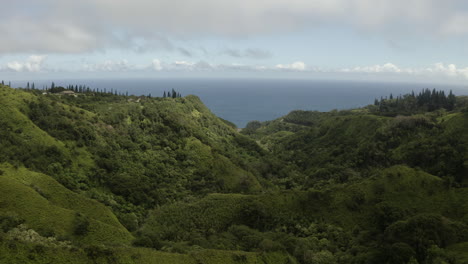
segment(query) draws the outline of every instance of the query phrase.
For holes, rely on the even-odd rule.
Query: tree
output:
[[[451,89],[447,98],[447,107],[446,107],[449,111],[453,110],[454,107],[456,102],[456,98],[454,94],[453,95],[452,91]]]
[[[163,98],[166,98],[166,91],[164,91],[163,96]]]

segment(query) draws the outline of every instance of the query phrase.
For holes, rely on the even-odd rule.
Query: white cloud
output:
[[[156,71],[161,71],[163,69],[161,63],[162,62],[158,59],[153,59],[151,66],[151,68],[155,70]]]
[[[279,64],[275,66],[261,65],[252,65],[236,63],[226,64],[214,64],[203,61],[194,62],[192,61],[178,60],[171,62],[163,62],[158,59],[154,59],[150,65],[144,68],[157,71],[243,71],[247,72],[258,71],[304,71],[306,70],[306,66],[304,62],[295,62],[291,64]]]
[[[181,68],[190,69],[196,64],[194,62],[182,61],[176,61],[171,65],[177,68]]]
[[[278,64],[276,65],[276,69],[283,70],[298,71],[302,71],[306,70],[306,65],[304,62],[298,61],[291,64]]]
[[[269,72],[273,73],[278,71],[291,72],[299,72],[304,75],[316,73],[347,74],[362,74],[380,76],[401,76],[410,77],[461,80],[468,80],[468,67],[460,67],[454,64],[448,64],[440,62],[424,67],[402,67],[390,62],[386,63],[367,66],[357,66],[348,68],[334,69],[328,69],[307,66],[305,62],[298,61],[288,64],[267,65],[255,64],[245,64],[235,63],[227,64],[223,63],[219,64],[210,63],[205,61],[194,61],[178,60],[170,62],[165,62],[155,58],[145,65],[133,64],[125,59],[117,60],[108,60],[101,62],[83,64],[80,69],[68,69],[54,70],[43,65],[46,59],[46,55],[31,55],[24,61],[11,61],[0,66],[0,71],[27,72],[49,72],[53,71],[58,72],[74,72],[78,71],[97,72],[148,72],[152,71],[181,72],[185,71],[196,72]]]
[[[345,72],[366,73],[399,73],[404,71],[395,65],[391,63],[387,63],[383,65],[363,66],[364,67],[358,66],[350,69],[346,68],[339,71]]]
[[[437,63],[433,64],[428,67],[416,68],[401,68],[394,64],[390,63],[387,63],[382,65],[364,66],[359,66],[352,68],[345,68],[338,70],[338,72],[347,73],[354,73],[377,74],[401,74],[413,76],[439,77],[452,78],[464,79],[468,79],[468,67],[462,68],[457,67],[455,64],[451,64]]]
[[[107,60],[101,63],[91,64],[84,64],[82,68],[86,71],[97,71],[116,72],[120,72],[135,69],[135,66],[130,64],[127,60],[124,59],[120,60]]]
[[[463,68],[459,68],[454,64],[450,64],[446,65],[443,63],[436,63],[430,67],[425,69],[426,72],[435,74],[444,75],[448,77],[455,77],[468,79],[468,67]]]
[[[9,62],[5,65],[7,66],[2,67],[3,70],[21,72],[38,72],[42,70],[43,70],[43,65],[44,61],[47,57],[43,55],[31,55],[26,61],[22,62],[15,61]]]

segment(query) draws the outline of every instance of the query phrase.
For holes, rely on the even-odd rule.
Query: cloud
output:
[[[273,66],[265,65],[256,65],[235,63],[225,64],[226,63],[217,64],[209,63],[205,61],[200,61],[196,62],[183,60],[170,62],[164,62],[154,58],[150,66],[140,69],[149,69],[155,71],[168,71],[166,72],[177,71],[204,72],[208,71],[213,72],[266,72],[274,73],[279,71],[288,72],[299,72],[303,74],[325,73],[340,74],[362,74],[380,76],[396,75],[400,76],[426,78],[437,78],[441,77],[445,78],[454,79],[468,80],[468,67],[464,68],[460,68],[453,64],[435,63],[427,67],[413,68],[406,68],[400,67],[392,63],[379,64],[368,66],[357,66],[352,68],[332,69],[326,69],[314,67],[308,67],[304,62],[299,61],[289,64],[278,64]]]
[[[241,50],[237,49],[226,49],[221,53],[235,58],[240,58],[261,59],[267,59],[272,57],[272,53],[268,51],[260,49],[254,49],[250,48],[250,49]]]
[[[145,68],[156,71],[233,71],[240,72],[238,71],[248,72],[271,71],[305,71],[306,67],[305,63],[301,62],[297,62],[290,64],[279,64],[275,66],[259,65],[254,65],[235,63],[227,64],[223,63],[219,64],[214,64],[203,61],[194,62],[192,61],[176,61],[167,63],[159,60],[160,59],[154,59],[151,64],[151,65]]]
[[[450,64],[446,65],[443,63],[436,63],[431,67],[424,69],[424,71],[431,74],[435,74],[444,75],[448,77],[454,77],[468,79],[468,67],[463,68],[459,68],[454,64]]]
[[[16,0],[2,6],[2,23],[0,23],[0,35],[8,37],[0,46],[0,53],[22,53],[29,52],[52,53],[78,53],[104,50],[110,48],[119,48],[143,51],[154,49],[176,50],[171,39],[193,39],[209,37],[235,38],[289,32],[295,32],[320,25],[345,25],[361,30],[376,32],[404,32],[424,34],[468,34],[468,30],[464,26],[468,20],[468,12],[463,0],[335,0],[269,0],[269,2],[245,0],[232,1],[228,0],[132,0],[88,0],[74,1],[52,0]],[[243,55],[253,57],[261,57],[265,55],[248,49]]]
[[[156,71],[161,71],[163,69],[162,66],[161,61],[158,59],[153,59],[152,63],[151,64],[150,68],[154,69]]]
[[[204,61],[198,61],[178,60],[170,62],[161,61],[159,58],[152,59],[150,63],[142,65],[135,64],[130,62],[125,59],[117,60],[106,60],[102,62],[92,63],[84,63],[80,69],[53,69],[44,65],[47,56],[43,55],[32,55],[23,61],[11,61],[0,66],[0,71],[7,72],[78,72],[82,71],[89,72],[149,72],[153,71],[176,72],[190,71],[191,72],[268,72],[272,73],[280,71],[285,72],[299,72],[302,74],[327,73],[338,74],[361,74],[380,76],[400,76],[422,78],[429,78],[459,80],[468,80],[468,67],[460,67],[454,64],[438,62],[425,67],[402,67],[390,62],[382,64],[378,64],[367,66],[357,66],[348,68],[328,69],[307,66],[304,61],[298,61],[288,64],[265,65],[259,64],[223,63],[217,64]]]
[[[387,63],[382,65],[364,66],[363,67],[359,66],[350,69],[348,68],[343,69],[339,70],[342,72],[361,73],[396,73],[405,72],[405,70],[401,70],[400,68],[395,65],[391,63]]]
[[[298,61],[291,64],[278,64],[276,65],[276,69],[282,70],[295,71],[302,71],[306,70],[306,65],[304,62]]]
[[[236,49],[227,49],[222,53],[232,57],[239,58],[243,57],[243,55],[242,55],[240,50]]]
[[[26,61],[22,62],[15,61],[9,62],[3,67],[1,67],[2,70],[20,72],[39,72],[43,70],[43,64],[47,56],[43,55],[31,55]]]
[[[444,23],[441,29],[443,33],[450,35],[463,35],[468,33],[468,29],[466,26],[468,22],[468,12],[463,12],[465,13],[457,13],[447,19],[446,23]]]
[[[123,59],[124,60],[107,60],[101,63],[91,64],[84,64],[83,66],[83,70],[86,71],[96,71],[115,72],[119,72],[131,70],[135,69],[135,66],[130,64],[127,60]]]
[[[193,56],[191,52],[186,49],[182,48],[179,47],[178,50],[181,54],[187,57],[191,57]]]
[[[359,66],[352,68],[345,68],[338,70],[338,72],[345,73],[385,74],[400,74],[412,76],[427,77],[443,77],[447,78],[468,79],[468,67],[462,68],[457,67],[455,64],[445,64],[441,62],[430,65],[429,67],[413,68],[401,68],[396,65],[391,63],[387,63],[382,65],[364,66]]]
[[[194,64],[195,66],[195,63],[186,61],[175,61],[172,65],[175,67],[180,68],[178,67],[183,68],[191,68]]]
[[[209,63],[203,62],[193,62],[180,60],[168,63],[164,62],[159,59],[153,59],[151,63],[148,67],[143,67],[142,69],[157,71],[188,71],[197,70],[205,68],[209,68],[211,67]]]

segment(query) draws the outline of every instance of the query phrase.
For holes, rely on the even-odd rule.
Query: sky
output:
[[[465,83],[468,79],[468,2],[463,0],[230,0],[0,0],[2,15],[0,26],[0,79],[22,80],[78,78],[180,78],[190,77],[211,78],[286,78],[434,82],[445,83]]]

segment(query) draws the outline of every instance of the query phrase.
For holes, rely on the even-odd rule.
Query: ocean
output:
[[[142,95],[162,96],[164,91],[174,89],[184,96],[190,94],[197,95],[217,116],[235,123],[239,128],[243,128],[250,121],[254,120],[263,121],[275,119],[287,114],[293,110],[311,110],[324,111],[348,109],[365,106],[373,103],[375,98],[389,96],[391,92],[394,96],[411,92],[413,90],[417,93],[425,88],[451,90],[457,95],[468,95],[468,86],[454,85],[382,82],[332,81],[268,79],[130,79],[108,80],[56,80],[55,85],[81,84],[100,89],[112,89],[129,94]],[[35,82],[37,89],[51,83],[50,82]],[[12,86],[25,86],[16,81]]]

